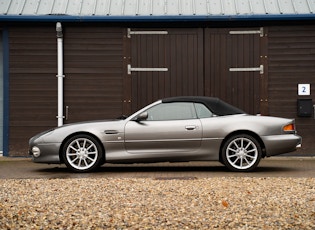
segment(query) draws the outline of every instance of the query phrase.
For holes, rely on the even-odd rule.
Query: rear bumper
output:
[[[262,137],[263,142],[264,142],[266,150],[266,156],[271,156],[278,155],[291,152],[296,151],[297,148],[301,147],[302,142],[302,138],[299,136],[295,134],[283,134],[285,135],[280,135],[266,136]]]

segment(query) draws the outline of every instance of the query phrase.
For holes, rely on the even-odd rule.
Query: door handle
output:
[[[189,125],[184,127],[186,128],[184,129],[189,130],[195,130],[196,128],[196,126],[194,125]]]

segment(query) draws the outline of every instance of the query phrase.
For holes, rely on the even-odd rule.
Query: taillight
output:
[[[289,131],[293,132],[291,131],[295,131],[295,125],[293,124],[287,124],[289,125],[285,125],[283,128],[283,131],[287,132]]]

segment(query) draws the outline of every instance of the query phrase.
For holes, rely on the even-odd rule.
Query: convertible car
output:
[[[94,121],[69,124],[43,132],[31,138],[29,142],[30,151],[33,161],[38,163],[59,164],[64,163],[71,170],[77,172],[88,172],[94,170],[105,163],[141,163],[164,162],[213,161],[219,161],[226,166],[229,170],[245,172],[254,170],[262,158],[277,155],[294,151],[301,146],[301,137],[296,134],[294,119],[249,115],[237,108],[217,98],[203,97],[175,97],[159,100],[149,105],[130,116],[115,120]]]

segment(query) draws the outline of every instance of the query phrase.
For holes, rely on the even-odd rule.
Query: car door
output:
[[[131,154],[142,154],[142,158],[158,156],[169,158],[178,156],[187,157],[193,155],[193,152],[199,149],[201,144],[202,128],[200,120],[197,118],[195,109],[193,103],[180,102],[176,103],[162,103],[150,108],[146,111],[148,119],[140,121],[128,121],[125,127],[125,147],[127,152]]]

